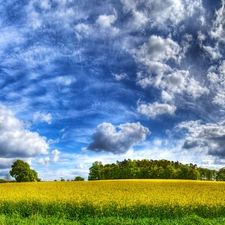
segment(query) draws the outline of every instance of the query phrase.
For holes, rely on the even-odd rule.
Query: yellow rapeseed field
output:
[[[0,184],[0,201],[7,201],[18,202],[22,200],[33,201],[38,201],[44,203],[70,203],[78,205],[85,202],[101,207],[115,203],[119,207],[124,207],[138,205],[150,205],[154,206],[167,205],[173,206],[178,205],[182,207],[190,206],[192,207],[202,205],[211,207],[225,205],[225,182],[204,181],[158,180],[111,180],[109,181],[95,181],[73,182],[50,182],[28,183],[10,183]]]

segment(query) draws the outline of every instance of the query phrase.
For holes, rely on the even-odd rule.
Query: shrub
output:
[[[85,179],[84,178],[80,176],[76,176],[74,180],[75,181],[84,181]]]

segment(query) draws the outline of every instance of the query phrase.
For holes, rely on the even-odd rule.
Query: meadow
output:
[[[106,181],[63,182],[4,183],[0,185],[0,224],[189,224],[194,222],[194,224],[225,224],[225,182],[207,181],[173,180],[108,180]]]

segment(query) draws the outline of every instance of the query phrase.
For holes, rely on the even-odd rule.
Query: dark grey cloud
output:
[[[184,141],[183,148],[188,149],[190,149],[195,148],[196,150],[201,149],[205,149],[205,150],[209,155],[216,156],[223,158],[225,157],[225,122],[215,123],[208,123],[204,124],[199,121],[190,121],[186,122],[183,122],[179,124],[176,128],[178,128],[180,133],[182,129],[187,131],[186,137]]]
[[[121,154],[127,152],[133,145],[137,144],[141,141],[146,139],[146,137],[150,132],[148,128],[144,127],[138,122],[136,123],[128,123],[119,125],[116,129],[111,123],[103,123],[98,126],[92,136],[93,142],[91,142],[85,150],[89,150],[97,152],[105,151],[107,152],[111,152],[115,154]],[[119,129],[118,131],[116,130]]]

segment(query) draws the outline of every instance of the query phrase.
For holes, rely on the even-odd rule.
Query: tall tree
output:
[[[225,167],[221,168],[218,172],[217,176],[217,180],[221,181],[225,181]]]
[[[89,173],[88,180],[99,180],[103,178],[102,175],[102,169],[103,167],[102,162],[96,161],[96,163],[95,161],[89,169]]]
[[[10,174],[11,176],[15,178],[17,182],[30,182],[37,181],[38,177],[38,173],[34,170],[31,169],[28,163],[21,160],[16,160],[11,167]]]

